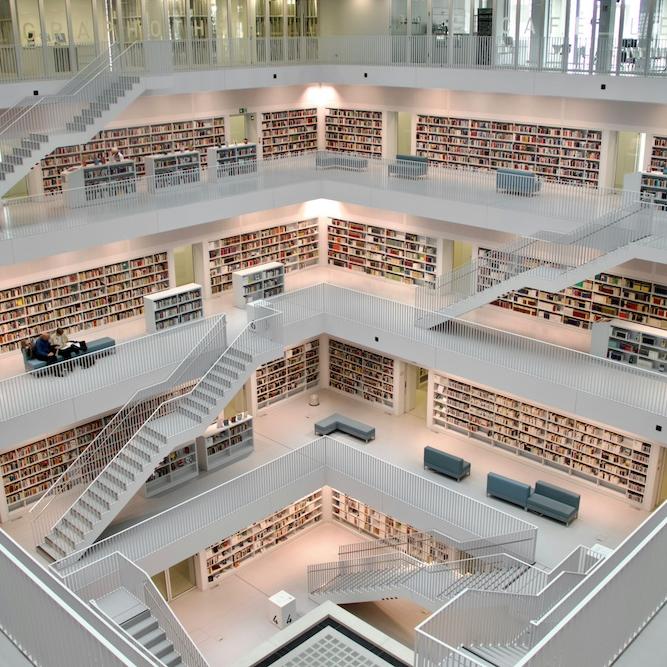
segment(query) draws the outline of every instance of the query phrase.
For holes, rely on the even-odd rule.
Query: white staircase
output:
[[[416,304],[420,313],[418,324],[426,328],[434,327],[497,299],[508,292],[528,287],[556,292],[641,255],[642,248],[665,243],[664,214],[654,208],[638,203],[621,208],[601,220],[586,225],[568,234],[543,232],[530,239],[524,239],[492,252],[438,278],[433,287],[422,287],[417,290]]]
[[[528,651],[530,646],[519,642],[506,645],[495,645],[468,647],[464,646],[460,649],[464,654],[468,654],[479,662],[484,666],[489,665],[493,667],[514,667],[523,657]]]
[[[262,321],[249,324],[228,348],[221,344],[215,333],[208,334],[167,383],[143,391],[126,405],[56,484],[36,514],[34,526],[36,540],[42,550],[55,560],[90,546],[119,512],[140,489],[160,461],[173,450],[193,440],[204,431],[240,389],[258,365],[279,357],[283,352],[282,345],[272,340],[270,331]],[[188,390],[164,401],[165,388],[184,387]]]
[[[84,143],[143,92],[143,84],[139,75],[143,70],[143,53],[141,44],[137,43],[124,48],[114,44],[97,57],[53,95],[25,98],[0,116],[0,194],[4,194],[29,172],[36,163],[54,149],[65,144]]]

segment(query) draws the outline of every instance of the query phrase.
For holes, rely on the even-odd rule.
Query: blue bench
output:
[[[492,496],[519,506],[526,509],[531,490],[530,485],[490,472],[487,476],[487,487],[486,492],[488,496]]]
[[[496,191],[505,193],[526,196],[531,196],[536,194],[540,191],[541,185],[537,175],[531,172],[522,170],[500,168],[496,172]]]
[[[339,154],[335,154],[323,152],[316,153],[316,168],[321,169],[327,169],[332,168],[353,171],[363,171],[368,169],[368,159],[353,155]]]
[[[338,430],[358,438],[367,442],[375,438],[375,428],[363,423],[344,416],[338,413],[334,413],[328,417],[315,423],[314,428],[315,434],[320,435],[328,435]]]
[[[414,179],[419,178],[426,177],[428,169],[428,161],[426,157],[407,155],[396,155],[396,161],[388,165],[388,175],[397,177]]]
[[[85,355],[80,354],[74,356],[84,356],[108,350],[108,353],[111,354],[115,345],[115,339],[108,337],[103,337],[89,342],[87,344],[88,349]],[[41,360],[32,358],[28,355],[28,350],[23,347],[21,351],[23,357],[25,372],[29,372],[45,368],[47,367],[47,363]],[[57,362],[65,361],[64,357],[57,355]],[[97,356],[106,356],[97,354]]]
[[[527,509],[538,514],[552,518],[568,525],[578,516],[578,512],[580,501],[580,496],[576,494],[551,484],[541,481],[537,481],[535,487],[534,492],[529,497],[527,503]]]
[[[429,446],[424,447],[424,467],[459,481],[470,474],[471,467],[470,463],[461,458]]]

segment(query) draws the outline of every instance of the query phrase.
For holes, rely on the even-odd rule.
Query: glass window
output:
[[[309,37],[318,36],[318,7],[317,0],[301,0],[301,4],[303,9],[303,35]]]
[[[74,44],[81,45],[92,45],[95,41],[95,34],[93,20],[92,0],[70,0],[70,7],[72,30],[71,40]]]
[[[212,19],[212,33],[214,37],[225,39],[228,37],[227,6],[227,0],[212,0],[211,15]]]
[[[143,28],[141,0],[121,0],[122,4],[123,36],[125,42],[130,43],[143,40]]]
[[[162,40],[165,38],[164,33],[164,5],[163,0],[146,0],[145,6],[146,10],[145,24],[145,37],[150,40]]]
[[[256,37],[262,38],[266,36],[265,27],[266,16],[265,15],[265,0],[255,0],[255,6],[254,4],[255,14],[255,33]]]
[[[471,30],[471,7],[470,0],[453,0],[452,15],[452,28],[453,34],[470,34]]]
[[[269,0],[269,14],[270,36],[275,38],[283,36],[284,13],[283,0]]]
[[[231,38],[247,38],[247,11],[246,0],[230,0]]]
[[[211,7],[210,0],[189,0],[190,12],[191,38],[197,40],[210,38],[211,34],[210,21],[210,17]]]
[[[44,0],[43,4],[44,12],[44,19],[46,31],[45,42],[50,45],[67,45],[69,42],[69,35],[67,18],[65,0]]]
[[[450,27],[449,24],[449,0],[432,0],[432,34],[435,35],[444,36],[448,35]]]
[[[21,0],[17,4],[20,38],[22,46],[29,48],[41,46],[42,40],[39,11],[37,0]]]
[[[571,0],[570,17],[569,38],[570,46],[568,58],[568,69],[578,71],[587,71],[591,62],[593,15],[594,3],[589,0]]]
[[[14,43],[14,38],[13,25],[10,7],[10,0],[0,0],[0,45],[9,45]]]

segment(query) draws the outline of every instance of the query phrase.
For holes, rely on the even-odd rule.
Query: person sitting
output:
[[[69,341],[68,337],[62,328],[58,328],[50,337],[49,341],[51,345],[64,359],[68,360],[74,355],[79,355],[88,350],[85,341]]]
[[[33,347],[33,356],[34,358],[44,362],[49,366],[56,364],[60,361],[57,356],[57,350],[50,342],[50,337],[48,333],[44,332],[35,341]],[[62,376],[62,370],[57,369],[57,374]]]
[[[110,162],[119,162],[124,160],[125,159],[119,148],[115,146],[113,147],[112,147],[109,159]]]

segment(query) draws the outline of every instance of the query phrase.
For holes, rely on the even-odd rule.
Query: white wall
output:
[[[318,7],[318,13],[320,32],[320,36],[343,35],[373,35],[388,34],[390,19],[390,0],[319,0]]]

